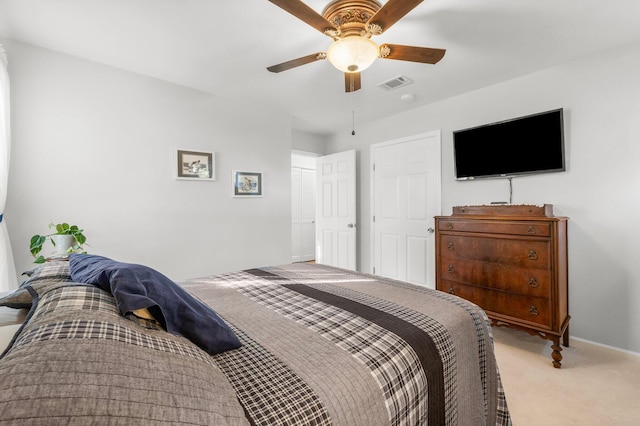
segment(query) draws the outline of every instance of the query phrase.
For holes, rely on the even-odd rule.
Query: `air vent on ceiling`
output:
[[[408,85],[413,83],[413,80],[403,75],[399,75],[391,79],[378,84],[377,86],[388,91],[396,89],[400,87]]]

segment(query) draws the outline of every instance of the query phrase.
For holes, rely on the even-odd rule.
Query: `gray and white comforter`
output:
[[[181,336],[171,335],[149,320],[121,317],[111,295],[91,285],[72,283],[66,262],[56,262],[41,268],[13,295],[0,299],[0,305],[19,307],[32,306],[26,322],[0,360],[0,424],[86,425],[94,424],[287,425],[503,425],[511,423],[493,351],[491,329],[484,311],[458,297],[397,281],[319,265],[297,264],[249,270],[184,281],[181,286],[214,309],[243,342],[241,348],[211,356]]]

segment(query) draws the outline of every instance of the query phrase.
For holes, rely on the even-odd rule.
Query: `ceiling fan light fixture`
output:
[[[350,36],[335,41],[328,49],[326,53],[328,60],[334,67],[343,72],[361,72],[370,66],[379,57],[379,50],[377,44],[369,38],[360,36]]]

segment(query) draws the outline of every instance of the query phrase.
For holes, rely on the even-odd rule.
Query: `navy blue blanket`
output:
[[[210,307],[201,302],[164,275],[147,266],[120,262],[102,256],[83,254],[71,254],[69,259],[72,281],[92,284],[112,294],[121,313],[125,315],[136,310],[146,308],[163,327],[168,332],[184,336],[212,355],[242,346],[236,335]]]

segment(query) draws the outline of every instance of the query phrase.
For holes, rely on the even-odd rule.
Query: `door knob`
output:
[[[355,226],[355,224],[354,223],[351,223],[347,224],[347,227],[352,228],[356,227]]]
[[[430,233],[434,233],[435,232],[434,228],[430,227],[426,230]]]

